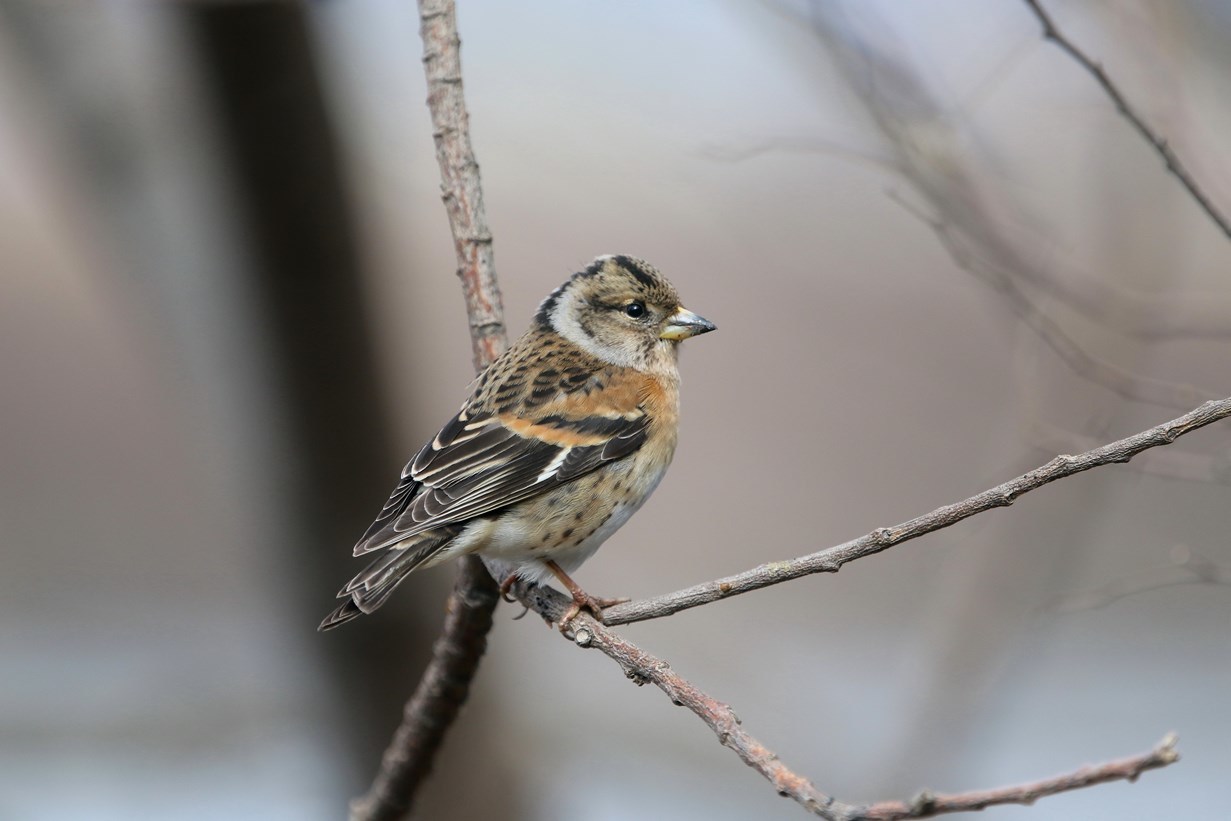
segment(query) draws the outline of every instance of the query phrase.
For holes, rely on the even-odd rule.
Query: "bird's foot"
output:
[[[513,572],[506,577],[501,583],[498,590],[500,598],[507,603],[516,603],[518,600],[509,593],[519,577],[518,572]]]
[[[630,601],[628,597],[606,598],[593,596],[577,587],[570,590],[573,602],[563,616],[557,626],[562,633],[566,631],[571,621],[584,610],[590,613],[600,624],[605,622],[602,610],[614,605]]]
[[[582,610],[586,610],[600,623],[604,623],[604,618],[602,612],[606,607],[629,601],[629,598],[605,598],[593,596],[585,591],[566,573],[553,561],[546,561],[546,566],[568,591],[572,598],[573,602],[557,624],[558,628],[562,633],[566,632],[572,620],[578,616]]]

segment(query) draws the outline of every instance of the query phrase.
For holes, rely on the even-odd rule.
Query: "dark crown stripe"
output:
[[[612,258],[613,262],[625,270],[637,279],[639,283],[648,288],[654,287],[657,283],[655,278],[651,274],[645,270],[645,264],[639,260],[623,255],[619,255]]]
[[[569,279],[586,278],[597,276],[602,270],[607,258],[598,258],[581,271],[576,273]]]

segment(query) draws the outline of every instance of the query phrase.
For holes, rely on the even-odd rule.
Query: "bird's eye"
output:
[[[634,319],[642,317],[646,313],[646,308],[643,302],[639,301],[634,301],[625,306],[624,311],[627,316]]]

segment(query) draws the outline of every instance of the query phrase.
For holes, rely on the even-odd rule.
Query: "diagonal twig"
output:
[[[980,146],[977,138],[923,80],[925,69],[905,58],[903,44],[894,41],[890,26],[852,26],[842,5],[814,0],[802,11],[788,12],[785,4],[773,4],[773,8],[814,33],[854,96],[885,140],[875,159],[855,154],[856,161],[872,162],[901,177],[927,205],[937,220],[1003,274],[997,275],[1038,289],[1103,327],[1144,340],[1195,338],[1226,339],[1231,333],[1223,313],[1209,300],[1195,302],[1178,292],[1139,293],[1119,283],[1033,261],[1034,251],[1008,229],[1034,222],[997,186],[989,186],[984,178],[1001,174]],[[770,139],[748,151],[709,152],[711,157],[736,161],[770,150],[835,154],[833,145],[797,139]],[[861,6],[859,16],[875,24],[876,16]],[[1181,407],[1189,407],[1199,400],[1182,402]]]
[[[1170,552],[1171,562],[1167,565],[1154,567],[1116,579],[1096,587],[1072,592],[1057,598],[1054,605],[1056,611],[1069,613],[1106,607],[1122,599],[1143,593],[1173,586],[1190,584],[1231,585],[1231,565],[1215,561],[1192,550],[1185,545],[1176,545]]]
[[[903,542],[952,525],[983,511],[1012,504],[1018,497],[1056,480],[1111,463],[1124,463],[1145,450],[1172,443],[1179,437],[1231,415],[1230,398],[1208,401],[1190,412],[1159,426],[1077,455],[1061,455],[1030,472],[957,503],[948,505],[892,527],[879,528],[859,538],[793,560],[769,563],[738,574],[699,584],[673,593],[617,605],[602,611],[608,625],[624,624],[667,616],[680,611],[815,573],[835,573],[848,562],[878,553]]]
[[[1157,379],[1129,372],[1088,352],[1057,321],[1046,314],[1017,283],[1015,273],[973,253],[949,226],[894,197],[907,211],[930,227],[945,250],[958,267],[985,283],[1004,299],[1019,319],[1077,375],[1128,400],[1153,403],[1171,408],[1189,407],[1194,402],[1212,393],[1196,386]]]
[[[676,706],[684,706],[700,718],[717,735],[719,742],[770,782],[779,795],[791,798],[810,812],[829,821],[894,821],[981,809],[998,804],[1028,804],[1040,798],[1116,780],[1134,781],[1145,771],[1164,767],[1178,760],[1175,736],[1169,735],[1150,752],[1094,766],[1088,766],[1060,776],[1024,784],[953,794],[938,794],[925,790],[909,801],[892,800],[866,805],[847,804],[817,789],[811,781],[787,767],[774,752],[742,728],[741,721],[729,705],[715,699],[674,671],[669,665],[583,613],[572,621],[569,636],[579,647],[597,649],[621,665],[625,675],[639,685],[651,683],[664,692]],[[552,589],[521,583],[514,586],[517,597],[553,624],[561,620],[572,600]]]
[[[428,101],[442,182],[442,195],[448,214],[469,321],[476,371],[481,371],[507,347],[502,301],[495,273],[490,232],[487,225],[477,164],[470,142],[460,67],[460,46],[453,0],[419,0]],[[477,556],[463,558],[456,584],[447,602],[447,616],[428,665],[404,711],[403,719],[383,757],[380,768],[367,793],[351,803],[351,821],[384,821],[403,817],[410,809],[418,788],[429,772],[436,753],[465,700],[484,651],[498,597],[497,586]]]
[[[993,805],[1014,804],[1028,805],[1041,798],[1064,792],[1114,781],[1134,782],[1143,772],[1168,766],[1180,759],[1175,747],[1178,737],[1169,733],[1149,752],[1097,765],[1086,766],[1069,773],[1031,783],[956,794],[935,794],[925,790],[909,802],[895,801],[878,802],[861,809],[859,814],[849,817],[849,821],[857,818],[872,821],[896,821],[900,819],[919,818],[947,813],[977,811]]]
[[[1043,36],[1052,41],[1081,65],[1086,71],[1092,75],[1115,104],[1118,110],[1162,158],[1168,171],[1177,178],[1199,205],[1227,237],[1231,239],[1231,224],[1190,175],[1166,139],[1160,136],[1148,126],[1105,71],[1101,65],[1090,58],[1060,31],[1039,0],[1023,0],[1038,19],[1043,29]]]
[[[1231,485],[1231,447],[1222,447],[1203,452],[1173,450],[1156,450],[1148,454],[1143,454],[1139,462],[1135,462],[1135,469],[1142,474],[1170,480],[1211,484]],[[1079,451],[1094,447],[1098,441],[1094,436],[1079,433],[1039,420],[1033,420],[1026,431],[1026,439],[1036,450],[1046,453]]]
[[[462,567],[448,600],[445,623],[432,649],[432,657],[404,711],[403,718],[382,758],[379,770],[366,794],[352,802],[349,815],[352,821],[392,821],[408,814],[419,787],[429,774],[437,751],[467,697],[470,684],[484,651],[498,597],[496,585],[480,562],[465,562]]]

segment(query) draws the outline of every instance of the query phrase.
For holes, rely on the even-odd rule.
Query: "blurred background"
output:
[[[359,564],[349,549],[379,509],[404,462],[466,396],[471,352],[425,107],[416,10],[410,0],[219,4],[2,0],[0,21],[0,819],[336,819],[368,782],[441,621],[451,568],[416,574],[381,613],[324,636],[314,629]],[[721,331],[686,345],[683,433],[674,468],[655,498],[579,574],[596,594],[644,597],[844,541],[969,496],[1051,459],[1140,431],[1231,391],[1231,245],[1078,66],[1048,42],[1022,1],[508,3],[466,0],[459,10],[466,87],[511,334],[521,333],[540,298],[598,253],[626,252],[656,263]],[[1046,487],[1013,505],[848,567],[622,631],[738,711],[748,729],[824,790],[850,802],[1017,783],[1150,748],[1169,729],[1181,733],[1182,763],[1142,778],[987,813],[999,819],[1221,818],[1231,757],[1230,426],[1223,422],[1157,452]],[[615,666],[502,604],[474,693],[419,803],[424,819],[800,818],[692,716],[626,681]],[[1225,212],[1231,209],[1231,6],[1218,0],[1049,1],[1058,24],[1105,67]]]

